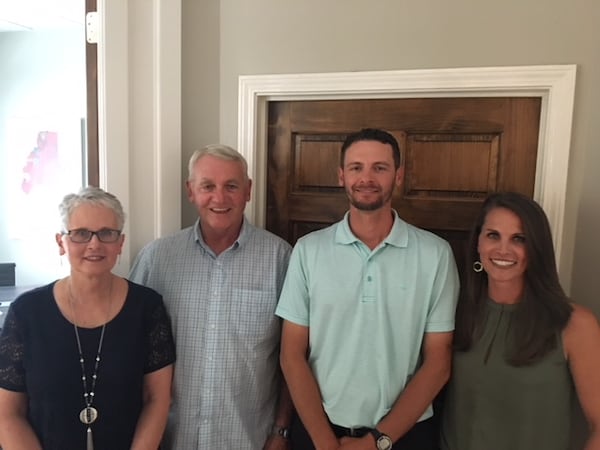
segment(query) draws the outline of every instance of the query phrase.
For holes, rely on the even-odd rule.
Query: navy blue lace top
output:
[[[22,294],[10,305],[0,337],[0,387],[8,390],[26,393],[28,401],[28,418],[44,449],[49,450],[82,450],[86,444],[86,426],[79,421],[79,412],[85,407],[78,350],[73,324],[62,315],[53,296],[53,283]],[[175,350],[170,323],[161,296],[151,289],[130,282],[127,297],[121,310],[106,326],[93,404],[98,411],[98,417],[92,426],[95,450],[125,450],[130,448],[135,429],[142,407],[143,376],[175,362]],[[89,381],[91,377],[102,327],[89,329],[78,328]]]

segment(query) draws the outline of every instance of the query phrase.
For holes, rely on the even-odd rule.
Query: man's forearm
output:
[[[443,362],[437,361],[425,362],[406,386],[394,404],[390,411],[379,423],[377,427],[381,432],[387,434],[394,442],[400,438],[413,427],[449,379],[450,373],[450,361],[448,357],[448,360]]]
[[[317,449],[337,448],[337,440],[329,424],[329,422],[322,406],[322,400],[316,380],[306,360],[295,360],[291,357],[286,360],[282,360],[282,366],[295,408],[303,424]]]
[[[291,423],[294,408],[288,387],[284,379],[282,379],[281,386],[278,403],[274,424],[275,425],[282,428],[289,428]]]

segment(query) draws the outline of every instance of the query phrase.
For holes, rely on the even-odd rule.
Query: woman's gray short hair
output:
[[[248,167],[246,159],[236,150],[228,146],[220,144],[212,144],[200,149],[195,150],[189,161],[188,168],[188,182],[194,179],[194,167],[197,161],[204,156],[209,155],[225,160],[241,162],[245,175],[248,179]]]
[[[113,211],[117,220],[118,229],[122,231],[125,221],[125,214],[122,205],[116,196],[97,187],[92,186],[88,186],[80,189],[77,193],[72,193],[65,196],[59,206],[59,210],[63,231],[66,231],[69,225],[70,218],[74,210],[78,207],[85,204],[89,205],[105,207]]]

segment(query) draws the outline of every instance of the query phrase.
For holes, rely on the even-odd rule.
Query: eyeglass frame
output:
[[[99,230],[95,231],[90,230],[85,228],[78,228],[64,231],[60,234],[68,236],[72,243],[78,244],[89,243],[95,235],[99,242],[107,244],[117,243],[122,235],[122,230],[107,228],[103,228]],[[74,240],[72,236],[73,232],[85,232],[89,233],[89,238],[86,240]],[[104,232],[116,233],[115,239],[107,241],[99,235]]]

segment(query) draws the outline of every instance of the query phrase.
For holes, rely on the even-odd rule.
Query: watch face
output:
[[[391,439],[387,436],[385,435],[381,435],[377,440],[377,449],[380,450],[388,450],[392,449],[392,443]]]

